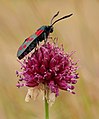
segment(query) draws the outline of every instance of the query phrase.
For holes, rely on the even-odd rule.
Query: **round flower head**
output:
[[[18,87],[27,86],[28,88],[29,86],[28,91],[26,98],[26,102],[27,101],[34,96],[35,99],[40,90],[44,90],[43,86],[46,85],[48,88],[50,93],[49,96],[49,101],[51,101],[55,100],[55,96],[56,98],[59,94],[59,89],[61,89],[67,91],[68,91],[74,94],[76,92],[72,91],[74,90],[74,84],[78,83],[77,82],[77,78],[79,78],[77,71],[78,67],[76,66],[77,64],[77,62],[73,62],[72,58],[71,57],[73,53],[73,52],[69,54],[68,53],[64,53],[64,51],[63,47],[61,48],[60,48],[53,43],[51,43],[47,42],[47,43],[41,46],[33,53],[27,58],[26,58],[21,62],[19,61],[21,65],[21,72],[17,71],[16,72],[17,76],[19,76],[19,80],[17,86]],[[36,92],[38,93],[35,93]]]

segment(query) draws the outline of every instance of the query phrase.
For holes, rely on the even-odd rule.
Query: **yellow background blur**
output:
[[[0,0],[0,119],[44,119],[44,107],[41,95],[36,101],[31,100],[28,104],[24,100],[27,90],[26,88],[16,89],[17,78],[15,74],[15,71],[20,69],[20,64],[16,61],[17,59],[16,54],[19,46],[21,45],[25,38],[29,36],[33,33],[40,27],[45,24],[49,25],[51,17],[58,11],[60,11],[60,15],[56,18],[72,13],[75,14],[70,18],[62,21],[58,23],[54,26],[54,33],[51,35],[54,37],[58,36],[59,40],[59,44],[63,43],[64,45],[65,51],[69,52],[75,50],[78,52],[73,56],[77,59],[80,59],[79,67],[80,66],[79,72],[81,77],[76,85],[76,96],[64,91],[61,91],[60,95],[56,100],[54,104],[50,109],[50,119],[99,119],[99,0],[42,0]]]

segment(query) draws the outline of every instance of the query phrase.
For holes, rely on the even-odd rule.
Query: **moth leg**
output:
[[[57,45],[58,37],[56,37],[53,39],[53,43],[56,45]]]
[[[37,50],[37,46],[39,43],[40,42],[36,39],[35,43],[36,47],[35,45],[35,52]]]
[[[37,45],[39,45],[39,41],[38,40]]]
[[[44,33],[44,42],[46,45],[47,40],[46,33]]]

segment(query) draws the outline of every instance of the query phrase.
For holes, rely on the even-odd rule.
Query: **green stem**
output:
[[[48,88],[45,86],[44,94],[45,104],[45,119],[49,119],[49,103],[48,105],[49,92]]]

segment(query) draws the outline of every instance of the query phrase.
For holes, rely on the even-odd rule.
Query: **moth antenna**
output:
[[[67,15],[63,17],[58,19],[53,23],[52,23],[51,27],[52,26],[57,22],[61,20],[69,17],[73,15],[74,14],[70,14],[68,15]]]
[[[59,12],[59,10],[52,18],[50,23],[52,26],[52,22],[55,17],[58,16]]]

